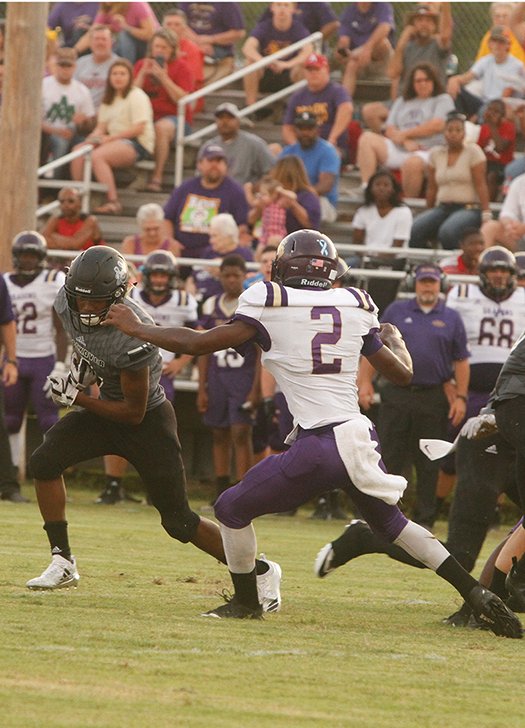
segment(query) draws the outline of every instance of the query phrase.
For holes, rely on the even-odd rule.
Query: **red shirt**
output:
[[[177,103],[172,101],[166,89],[152,76],[148,74],[144,78],[143,89],[150,99],[152,105],[155,121],[163,117],[177,115]],[[188,93],[191,93],[195,88],[194,74],[186,61],[176,58],[168,63],[167,70],[169,78],[178,86]],[[144,63],[145,59],[141,59],[134,65],[134,78],[138,75]],[[188,124],[191,124],[192,118],[192,110],[191,105],[187,105],[185,118]]]
[[[72,237],[75,233],[83,227],[85,223],[86,215],[82,213],[77,221],[72,222],[61,216],[58,218],[57,223],[56,232],[61,235],[68,237]],[[85,250],[94,245],[104,244],[103,240],[94,241],[90,239],[80,249]]]
[[[482,124],[478,141],[478,145],[482,148],[488,161],[496,162],[502,165],[505,165],[512,161],[514,157],[516,136],[516,129],[514,123],[508,120],[503,120],[498,127],[498,132],[502,138],[511,142],[505,150],[501,153],[496,152],[494,148],[494,143],[491,137],[489,124]]]
[[[204,81],[204,54],[197,44],[190,40],[185,38],[179,38],[179,59],[185,61],[192,71],[195,79],[196,88],[201,88]]]

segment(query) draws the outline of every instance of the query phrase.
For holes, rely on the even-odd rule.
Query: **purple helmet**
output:
[[[158,250],[149,254],[145,260],[142,269],[144,288],[147,292],[159,295],[167,293],[170,289],[175,287],[175,280],[178,275],[178,269],[175,257],[170,251]],[[168,275],[167,284],[161,287],[153,285],[151,281],[151,273],[163,273]]]
[[[18,275],[30,277],[35,276],[43,267],[47,254],[47,244],[45,239],[38,231],[26,230],[17,234],[13,240],[12,245],[12,252],[13,266]],[[26,260],[24,264],[21,258],[23,254],[28,254],[34,256],[35,266]],[[28,268],[27,263],[33,266]]]
[[[485,295],[493,300],[498,302],[507,298],[513,293],[517,285],[517,269],[516,260],[512,252],[501,246],[491,246],[482,253],[479,260],[480,289]],[[486,274],[488,271],[498,269],[506,270],[511,273],[507,283],[503,286],[495,287],[489,280]]]
[[[331,288],[334,281],[348,270],[347,264],[339,257],[336,247],[330,238],[318,231],[306,229],[302,229],[287,235],[278,246],[276,257],[272,265],[272,281],[291,287],[323,290]]]

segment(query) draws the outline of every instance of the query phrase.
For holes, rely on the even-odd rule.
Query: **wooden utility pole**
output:
[[[46,19],[48,12],[48,2],[7,2],[4,72],[4,81],[0,114],[0,272],[11,269],[11,241],[15,234],[24,229],[34,229],[36,225],[37,189],[37,170],[39,165],[41,114],[41,89],[44,65]]]

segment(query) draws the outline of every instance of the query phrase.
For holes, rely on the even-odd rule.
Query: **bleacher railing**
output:
[[[185,121],[186,107],[199,99],[227,86],[249,74],[266,67],[278,60],[302,49],[305,45],[312,43],[316,49],[320,49],[323,37],[321,32],[315,32],[307,37],[268,56],[262,58],[254,63],[247,65],[231,74],[181,98],[178,102],[178,112],[176,142],[174,187],[178,187],[181,183],[183,178],[184,146],[189,143],[196,141],[213,132],[217,124],[213,123],[193,133],[185,135]],[[301,80],[250,105],[240,109],[240,116],[244,117],[289,95],[306,85],[306,80]]]
[[[38,178],[42,178],[47,174],[78,158],[85,157],[83,175],[83,179],[79,181],[70,180],[46,179],[43,186],[47,187],[60,189],[65,186],[77,188],[80,192],[82,197],[82,203],[81,208],[83,213],[89,214],[91,203],[91,193],[93,189],[92,174],[92,152],[95,147],[90,144],[86,144],[79,148],[38,168],[37,174]],[[36,213],[37,219],[53,211],[59,207],[59,202],[57,200],[37,208]]]

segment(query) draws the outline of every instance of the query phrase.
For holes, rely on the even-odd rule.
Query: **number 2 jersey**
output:
[[[348,420],[360,414],[358,403],[356,377],[361,353],[371,355],[384,346],[378,336],[379,326],[376,306],[366,292],[353,288],[336,288],[323,291],[290,288],[271,282],[258,282],[241,294],[234,318],[248,323],[257,328],[256,341],[262,349],[262,364],[272,373],[284,395],[296,423],[306,430]]]
[[[481,392],[490,392],[494,386],[501,367],[506,360],[513,345],[525,328],[525,288],[519,287],[505,300],[497,302],[486,296],[476,284],[461,284],[451,289],[447,297],[446,305],[457,311],[463,320],[467,335],[467,341],[471,353],[470,362],[471,372],[469,389]]]

